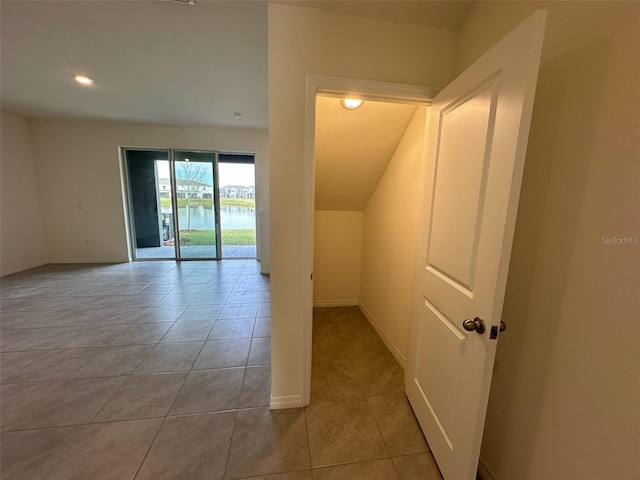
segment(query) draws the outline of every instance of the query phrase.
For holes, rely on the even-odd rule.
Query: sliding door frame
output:
[[[255,216],[254,221],[255,225],[254,226],[256,237],[256,257],[222,257],[222,248],[221,229],[220,232],[220,254],[221,258],[255,259],[260,260],[259,250],[259,238],[260,238],[258,222],[258,214],[257,193],[258,187],[255,157],[255,153],[245,152],[241,152],[223,151],[217,151],[216,162],[216,168],[219,168],[219,163],[240,164],[249,164],[253,166],[254,184],[255,189],[254,194],[255,207],[254,208]],[[216,185],[217,193],[216,197],[218,212],[217,220],[221,222],[220,207],[219,182],[219,176],[216,179]],[[229,157],[233,156],[242,157],[251,157],[251,160],[229,160],[231,159],[220,160],[220,156],[224,156]]]
[[[127,234],[129,253],[133,261],[158,261],[163,260],[182,261],[222,260],[222,253],[220,221],[220,207],[218,169],[218,159],[219,151],[211,150],[177,149],[133,147],[120,147],[126,206],[126,210],[128,218],[126,223],[128,228]],[[129,164],[128,151],[147,151],[166,152],[169,164],[169,174],[171,202],[174,230],[174,256],[170,258],[141,258],[137,256],[136,235],[129,170]],[[175,151],[213,154],[212,164],[213,180],[212,190],[213,194],[215,244],[215,257],[181,257],[180,243],[177,186],[175,164]],[[160,206],[160,196],[157,200]],[[207,164],[209,161],[200,161]]]
[[[175,256],[174,260],[178,261],[182,261],[180,248],[178,208],[177,186],[175,170],[175,155],[173,149],[168,150],[169,156],[169,168],[170,190],[170,194],[172,199],[171,206],[174,229],[174,244]]]
[[[148,261],[169,260],[174,261],[178,260],[177,248],[174,242],[174,256],[170,258],[142,258],[137,256],[136,235],[135,221],[133,207],[133,198],[131,190],[131,180],[129,172],[129,151],[140,151],[147,152],[152,151],[161,152],[166,152],[171,169],[171,158],[172,150],[164,148],[124,147],[120,147],[120,153],[123,183],[124,198],[126,203],[125,207],[127,232],[127,240],[130,259],[134,261]],[[174,210],[173,175],[169,174],[169,179],[171,188],[172,202],[172,215]],[[160,208],[160,198],[157,198],[158,205]],[[154,170],[157,171],[154,164]],[[176,236],[176,232],[174,232],[174,237]]]
[[[214,151],[214,181],[213,190],[215,227],[216,239],[216,249],[217,259],[222,259],[222,246],[221,223],[220,206],[219,183],[219,151]]]

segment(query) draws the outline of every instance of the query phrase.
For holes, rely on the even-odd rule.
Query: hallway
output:
[[[316,310],[314,324],[314,367],[311,405],[305,409],[269,411],[270,375],[270,289],[268,277],[259,275],[259,263],[247,259],[216,262],[140,262],[112,265],[48,265],[2,279],[2,364],[1,377],[2,479],[27,479],[113,478],[122,479],[223,479],[266,478],[273,480],[348,479],[439,479],[439,475],[402,391],[402,371],[357,308]]]

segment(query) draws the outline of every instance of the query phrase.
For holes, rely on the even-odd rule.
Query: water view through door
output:
[[[180,259],[256,258],[255,172],[253,155],[195,151],[123,149],[127,179],[132,249],[135,259]]]
[[[214,174],[215,154],[210,152],[195,152],[175,151],[174,156],[174,178],[177,203],[178,253],[179,257],[184,259],[195,258],[215,258],[219,257],[217,246],[217,225],[215,211],[214,193],[215,189]]]
[[[255,196],[255,168],[253,155],[219,154],[218,168],[219,178],[220,221],[222,258],[256,258],[256,219]]]

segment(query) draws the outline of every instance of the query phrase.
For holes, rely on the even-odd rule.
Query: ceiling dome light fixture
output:
[[[74,75],[74,79],[79,83],[86,86],[91,85],[93,84],[94,80],[86,76],[77,74],[78,75]]]
[[[350,98],[346,97],[348,98],[341,98],[340,102],[343,107],[344,108],[348,110],[354,110],[358,108],[363,104],[363,100],[362,99]]]

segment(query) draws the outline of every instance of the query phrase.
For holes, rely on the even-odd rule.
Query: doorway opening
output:
[[[307,75],[305,134],[304,181],[302,186],[303,209],[305,213],[302,225],[302,262],[300,271],[301,294],[299,300],[301,315],[301,374],[300,378],[301,404],[308,405],[311,397],[311,366],[314,287],[312,274],[314,262],[314,232],[315,202],[316,115],[318,94],[333,96],[352,96],[366,100],[382,100],[397,103],[429,104],[438,90],[422,86],[394,84],[382,82],[323,76]]]
[[[181,260],[217,260],[223,258],[256,258],[255,195],[254,155],[245,154],[224,154],[213,151],[173,150],[122,148],[129,217],[130,249],[134,260],[156,260],[160,259]],[[221,191],[218,172],[221,157],[225,172],[223,189],[225,212],[221,213]],[[229,178],[244,180],[229,183]],[[226,188],[233,183],[235,189]],[[226,166],[236,166],[230,171]],[[221,219],[224,225],[221,229]]]

